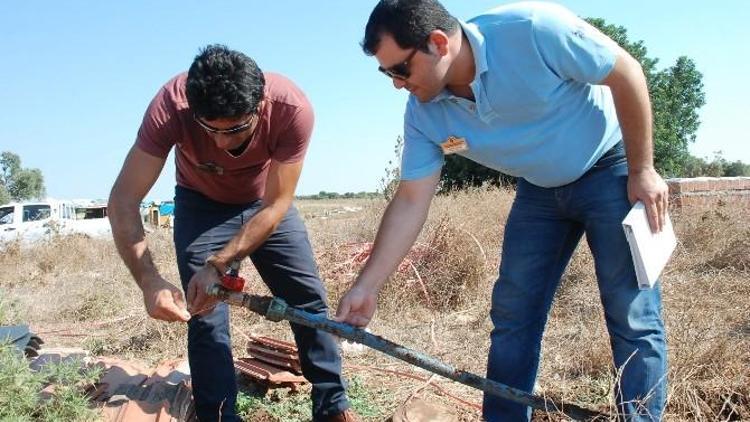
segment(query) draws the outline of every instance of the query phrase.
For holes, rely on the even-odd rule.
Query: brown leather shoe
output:
[[[350,408],[341,413],[334,415],[330,416],[323,421],[327,422],[360,422],[359,418],[354,411]]]

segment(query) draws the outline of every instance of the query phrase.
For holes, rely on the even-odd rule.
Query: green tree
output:
[[[690,58],[683,56],[679,57],[673,66],[657,71],[658,59],[648,57],[648,53],[643,41],[631,42],[627,36],[627,31],[624,27],[607,23],[601,18],[590,18],[586,20],[598,28],[640,62],[646,77],[652,104],[653,117],[654,161],[655,166],[660,173],[669,177],[682,175],[685,166],[689,158],[688,145],[696,140],[695,134],[700,124],[698,111],[705,103],[705,95],[703,91],[702,75]]]
[[[402,136],[398,136],[393,150],[396,158],[388,161],[384,176],[381,180],[379,193],[380,191],[382,193],[386,200],[391,200],[397,189],[400,178],[400,158],[402,154],[403,146],[403,140]]]
[[[687,177],[719,177],[723,176],[724,170],[722,161],[720,159],[714,158],[711,162],[706,159],[693,156],[688,156],[683,169],[682,176]]]
[[[457,189],[462,189],[474,186],[480,186],[484,184],[489,184],[494,186],[511,185],[515,183],[515,178],[497,171],[481,165],[470,160],[455,154],[445,156],[445,162],[441,176],[440,192],[446,192]]]
[[[680,176],[689,157],[688,148],[689,144],[694,142],[696,138],[695,134],[700,124],[698,111],[705,103],[701,73],[697,71],[694,63],[688,58],[683,56],[678,58],[674,66],[656,74],[651,89],[652,107],[654,115],[654,161],[657,168],[663,174],[667,176]]]
[[[40,169],[21,169],[16,175],[9,189],[9,192],[12,198],[16,200],[21,200],[36,199],[44,197],[46,193],[43,176]]]
[[[670,177],[682,175],[689,160],[688,144],[695,141],[695,134],[699,125],[698,111],[705,103],[701,73],[697,70],[693,61],[686,57],[679,57],[673,66],[657,72],[658,59],[650,57],[643,41],[632,42],[628,38],[627,30],[622,26],[610,24],[599,18],[588,18],[587,21],[598,28],[622,47],[640,62],[644,72],[651,97],[654,120],[654,162],[657,169],[661,174]],[[452,155],[447,157],[441,178],[443,190],[473,186],[489,183],[497,185],[511,182],[511,178],[459,156]]]
[[[19,156],[11,152],[5,151],[0,156],[0,170],[2,171],[2,175],[1,175],[3,183],[7,186],[9,181],[21,170],[21,161]]]
[[[739,160],[727,164],[724,169],[724,177],[750,176],[750,164],[746,164]]]
[[[683,173],[683,176],[688,177],[696,177],[700,174],[704,164],[706,162],[698,157],[690,156],[686,161]]]
[[[4,184],[0,183],[0,205],[5,204],[11,201],[11,199],[10,195],[4,185]]]
[[[11,152],[5,151],[0,156],[0,202],[7,202],[9,198],[4,198],[4,194],[12,200],[18,201],[41,198],[45,195],[44,179],[41,170],[25,168],[21,167],[21,160],[19,156]]]
[[[714,152],[714,158],[710,161],[706,158],[701,158],[689,156],[684,167],[683,176],[688,177],[727,177],[750,176],[750,165],[738,160],[733,162],[727,161],[723,156],[721,151]]]

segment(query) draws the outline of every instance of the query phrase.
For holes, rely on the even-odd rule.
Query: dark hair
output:
[[[239,117],[254,112],[263,97],[265,82],[264,75],[253,59],[240,52],[232,50],[223,45],[215,44],[204,47],[195,58],[188,72],[186,90],[189,106],[195,114],[208,120]]]
[[[365,36],[361,44],[366,55],[373,55],[377,52],[383,33],[390,33],[399,47],[403,49],[412,48],[418,48],[426,51],[426,41],[430,33],[435,30],[441,30],[449,34],[454,33],[459,27],[458,20],[454,17],[436,0],[380,0],[371,13],[365,29]]]

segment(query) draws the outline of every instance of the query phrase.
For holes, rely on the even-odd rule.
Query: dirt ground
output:
[[[670,355],[667,421],[702,420],[750,420],[750,249],[750,209],[672,210],[679,245],[662,278],[664,309]],[[496,278],[504,222],[513,192],[495,189],[480,189],[437,198],[416,247],[381,294],[378,313],[369,328],[376,334],[435,357],[458,368],[483,376],[492,325],[488,317],[490,289]],[[48,343],[62,346],[81,346],[96,354],[153,362],[185,356],[185,327],[149,320],[142,307],[142,297],[116,253],[111,241],[71,237],[58,239],[27,249],[9,244],[0,256],[0,323],[28,322]],[[616,380],[590,255],[583,241],[563,278],[546,329],[536,393],[606,411],[613,407],[612,390]],[[372,416],[364,420],[383,420],[402,404],[419,398],[443,407],[463,421],[479,420],[480,393],[370,350],[359,352],[344,351],[344,368],[347,378],[356,380]],[[385,204],[382,200],[298,201],[297,205],[307,224],[320,269],[333,308],[353,280],[367,254]],[[240,309],[233,311],[231,328],[235,352],[241,353],[249,333],[293,340],[287,324],[273,323]],[[168,280],[179,284],[170,233],[160,229],[148,236],[157,266]],[[246,291],[269,293],[250,264],[244,264],[243,275],[250,281]],[[248,420],[274,420],[273,409],[258,408]],[[554,415],[537,413],[534,420],[560,420]]]

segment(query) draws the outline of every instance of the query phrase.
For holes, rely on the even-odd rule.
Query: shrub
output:
[[[37,372],[30,369],[26,360],[12,345],[2,344],[0,348],[0,420],[65,421],[88,421],[97,419],[97,412],[90,408],[84,389],[98,380],[101,372],[100,368],[81,369],[81,363],[76,361],[49,365]],[[48,397],[41,398],[40,393],[46,385],[52,385],[51,392]]]

